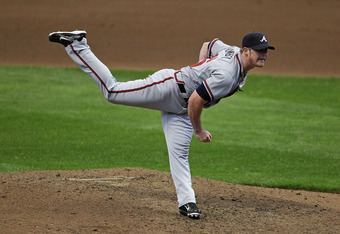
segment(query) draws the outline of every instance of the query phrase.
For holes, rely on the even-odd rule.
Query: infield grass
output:
[[[200,143],[194,138],[191,146],[190,157],[191,172],[195,176],[205,177],[232,183],[262,186],[340,192],[340,103],[340,78],[304,78],[250,75],[243,91],[221,101],[218,105],[204,111],[202,118],[203,126],[213,134],[213,141],[208,144]],[[7,172],[35,170],[66,170],[121,167],[137,167],[169,171],[168,157],[159,112],[151,110],[109,104],[103,97],[94,82],[78,68],[61,68],[0,66],[0,148],[0,172]],[[146,77],[152,71],[112,71],[118,80],[123,81]]]

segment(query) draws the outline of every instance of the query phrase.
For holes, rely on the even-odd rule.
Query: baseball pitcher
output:
[[[218,103],[221,99],[232,95],[243,87],[246,81],[248,72],[255,67],[263,67],[268,54],[268,49],[274,50],[275,48],[269,44],[266,36],[259,32],[252,32],[244,36],[242,43],[242,48],[228,45],[216,38],[210,42],[203,43],[199,56],[199,63],[184,67],[179,70],[165,69],[158,71],[144,79],[125,82],[118,82],[106,66],[94,55],[87,43],[86,32],[77,30],[69,32],[61,31],[50,33],[49,40],[64,45],[67,53],[78,66],[93,79],[106,99],[111,103],[152,109],[161,111],[161,117],[168,150],[171,174],[175,185],[178,201],[179,213],[192,218],[200,218],[202,211],[197,207],[195,195],[192,185],[189,163],[189,147],[194,133],[200,142],[208,142],[212,141],[212,135],[206,130],[202,128],[201,115],[203,108],[208,108]]]

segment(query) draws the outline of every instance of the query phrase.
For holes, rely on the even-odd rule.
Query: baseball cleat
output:
[[[180,207],[179,208],[179,214],[181,214],[189,217],[195,219],[199,219],[201,215],[202,212],[201,211],[197,206],[195,203],[188,203]]]
[[[86,31],[75,30],[75,31],[68,32],[64,31],[53,32],[49,34],[49,41],[59,43],[65,46],[65,47],[71,44],[76,40],[80,41],[85,37],[86,39]]]

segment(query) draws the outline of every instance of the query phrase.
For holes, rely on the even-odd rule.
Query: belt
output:
[[[181,83],[177,82],[177,84],[181,93],[187,93],[185,87],[184,88],[184,83]],[[188,103],[189,98],[183,98],[186,104]]]
[[[174,73],[174,77],[178,86],[179,89],[182,94],[186,94],[187,93],[185,87],[185,82],[180,80],[179,80],[177,75],[182,72],[180,71],[178,71]],[[187,105],[189,98],[183,98],[186,104]]]
[[[179,88],[181,93],[186,93],[186,91],[184,86],[185,85],[181,83],[177,83],[177,84]]]
[[[186,88],[185,90],[184,83],[185,85],[184,81],[180,81],[177,76],[177,74],[181,72],[182,71],[178,71],[174,73],[174,77],[181,93],[186,93]]]

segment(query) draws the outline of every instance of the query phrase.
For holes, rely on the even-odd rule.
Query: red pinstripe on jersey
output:
[[[75,50],[72,45],[70,45],[71,49],[84,64],[85,66],[89,68],[98,79],[101,83],[108,93],[121,93],[132,92],[142,90],[146,88],[151,87],[155,85],[163,83],[169,80],[174,79],[174,77],[168,77],[160,81],[156,82],[140,87],[132,89],[123,90],[113,91],[108,89],[106,85],[100,77],[93,69]],[[185,83],[181,81],[178,81],[178,82],[183,83]],[[176,80],[177,81],[177,77]]]
[[[206,88],[209,93],[209,94],[211,97],[211,101],[215,100],[214,99],[214,97],[211,90],[210,89],[205,79],[204,81],[203,81]]]
[[[215,42],[219,40],[218,38],[214,39],[210,44],[209,53],[208,54],[208,58],[211,58],[212,52],[212,48],[215,43]]]
[[[239,76],[243,78],[242,69],[242,67],[238,54],[236,54],[236,57],[239,64],[240,69],[240,73]]]
[[[177,75],[177,74],[181,72],[182,71],[178,71],[174,73],[174,77],[177,83],[185,84],[185,82],[183,81],[178,80]]]

